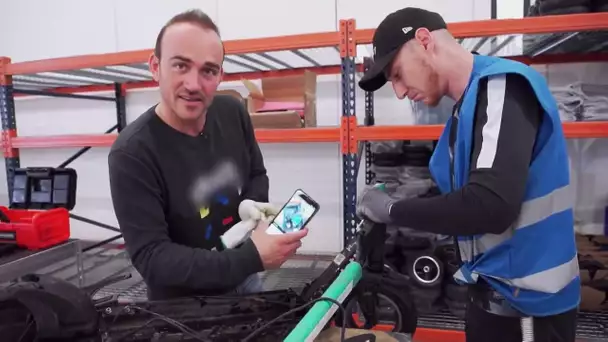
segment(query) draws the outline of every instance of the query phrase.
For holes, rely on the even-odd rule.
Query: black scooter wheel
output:
[[[407,274],[416,286],[427,288],[433,288],[441,285],[443,281],[444,267],[442,262],[435,256],[428,254],[419,254],[419,255],[410,257],[407,264]]]
[[[376,308],[378,319],[378,324],[370,328],[389,328],[391,331],[409,334],[414,334],[416,330],[418,318],[418,313],[414,302],[408,289],[408,279],[404,276],[392,270],[387,266],[386,268],[389,273],[384,275],[379,284],[377,290],[377,294],[378,300]],[[346,328],[362,328],[366,325],[364,319],[359,312],[359,305],[355,289],[344,303],[346,315]],[[367,284],[377,283],[378,279],[381,275],[365,273],[357,287],[361,288],[365,288]],[[340,327],[343,325],[343,317],[342,312],[338,310],[335,316],[335,324]]]

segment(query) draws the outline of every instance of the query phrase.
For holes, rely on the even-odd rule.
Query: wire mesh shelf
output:
[[[73,88],[98,85],[111,85],[115,83],[126,83],[151,82],[153,78],[147,63],[136,63],[121,65],[112,65],[100,67],[13,75],[13,86],[18,89],[33,90],[49,90],[55,88]],[[268,72],[279,72],[287,70],[310,69],[328,67],[339,67],[341,62],[339,51],[337,47],[325,47],[321,48],[297,49],[290,50],[226,55],[223,65],[224,71],[227,76],[234,75],[239,75],[245,78],[250,74]]]

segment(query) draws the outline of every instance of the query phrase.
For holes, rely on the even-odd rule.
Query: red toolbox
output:
[[[11,203],[9,208],[0,205],[0,243],[8,243],[32,250],[44,249],[67,241],[70,236],[70,224],[69,211],[75,206],[76,186],[76,170],[65,168],[21,168],[14,171]]]

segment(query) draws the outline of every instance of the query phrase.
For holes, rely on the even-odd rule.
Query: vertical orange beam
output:
[[[7,65],[11,62],[10,58],[0,56],[0,85],[8,85],[8,81],[7,80],[11,77],[6,73]]]
[[[17,136],[16,129],[2,129],[1,141],[4,155],[5,158],[16,158],[20,155],[18,149],[12,148],[11,139]],[[8,66],[11,62],[11,59],[7,57],[0,57],[0,86],[4,87],[12,85],[12,76],[7,74],[6,70]],[[6,99],[0,99],[0,105],[5,106],[12,106],[12,99],[4,98]],[[7,108],[5,109],[14,111],[14,108]],[[9,118],[2,118],[2,120],[11,119]],[[2,103],[6,101],[7,103]],[[10,100],[10,104],[8,103]]]
[[[356,153],[358,152],[357,143],[355,135],[355,131],[357,124],[356,115],[350,116],[341,115],[341,135],[340,139],[341,145],[341,151],[343,154]],[[340,45],[339,47],[341,58],[350,57],[356,57],[356,43],[354,38],[355,30],[355,19],[350,19],[348,20],[340,20]],[[346,72],[343,69],[342,72]],[[355,92],[354,88],[352,91]]]
[[[346,24],[347,36],[348,37],[347,44],[348,56],[356,59],[357,53],[355,36],[356,28],[356,24],[355,19],[349,19]],[[349,117],[348,126],[349,152],[356,155],[358,152],[358,143],[356,138],[357,118],[355,108],[355,112],[353,116]],[[354,94],[353,93],[354,102],[356,102],[356,81],[355,86],[352,90]],[[356,73],[356,63],[352,63],[355,68]]]
[[[350,149],[350,143],[349,118],[343,114],[346,109],[342,108],[341,117],[340,128],[340,138],[341,152],[343,155],[349,153]],[[341,19],[339,22],[339,45],[340,57],[343,58],[347,57],[349,54],[349,49],[348,24],[348,20]],[[344,73],[344,69],[340,72]],[[341,91],[345,91],[342,88]],[[342,107],[345,105],[342,103]]]

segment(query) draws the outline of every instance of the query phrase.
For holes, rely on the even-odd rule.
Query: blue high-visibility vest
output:
[[[573,195],[570,191],[570,177],[566,143],[557,105],[544,78],[532,68],[517,62],[489,56],[474,56],[474,68],[458,114],[456,141],[451,152],[449,142],[452,119],[448,121],[430,162],[431,173],[443,194],[458,189],[467,184],[472,150],[473,128],[479,81],[485,77],[515,73],[525,76],[532,86],[545,114],[538,132],[529,170],[524,201],[518,218],[503,234],[485,234],[473,236],[458,236],[457,240],[463,265],[453,277],[461,283],[473,284],[481,277],[515,308],[529,316],[547,316],[565,312],[578,306],[580,299],[580,281],[574,230],[573,205]],[[452,163],[453,174],[449,171]]]

